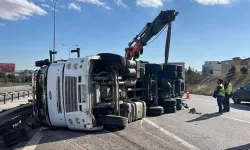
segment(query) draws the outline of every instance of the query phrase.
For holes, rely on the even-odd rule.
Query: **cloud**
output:
[[[106,3],[99,0],[77,0],[77,1],[85,3],[88,3],[100,6],[104,8],[110,10],[108,9],[113,9],[111,7],[106,4]]]
[[[136,5],[143,7],[151,7],[156,8],[164,6],[163,5],[163,4],[162,0],[136,0]]]
[[[26,19],[29,17],[36,15],[43,16],[47,14],[47,12],[40,7],[34,4],[34,3],[27,0],[0,0],[0,18],[3,19],[13,21],[21,20]]]
[[[67,7],[63,5],[59,7],[66,9]]]
[[[69,3],[68,8],[71,9],[79,11],[81,11],[81,7],[76,5],[76,4],[72,2],[73,3]]]
[[[127,4],[126,6],[122,1],[123,0],[114,0],[115,2],[118,6],[122,6],[126,8],[127,8]]]
[[[45,4],[41,4],[41,6],[47,8],[51,8],[49,5]]]
[[[195,0],[197,3],[205,5],[215,5],[224,4],[228,4],[234,0]]]
[[[4,27],[5,25],[6,24],[0,23],[0,27]]]

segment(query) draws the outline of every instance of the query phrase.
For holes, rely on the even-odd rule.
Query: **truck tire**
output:
[[[183,76],[182,72],[177,72],[177,78],[180,79],[184,79]]]
[[[183,72],[183,67],[181,66],[177,66],[177,72]]]
[[[99,116],[97,119],[98,123],[104,126],[104,128],[109,129],[123,129],[128,126],[128,118],[120,116],[110,115],[107,115],[103,116]]]
[[[180,98],[176,98],[176,100],[177,104],[175,105],[181,105],[182,103],[182,99]]]
[[[183,106],[182,104],[178,105],[176,107],[177,110],[182,110]]]
[[[167,114],[171,113],[175,113],[177,109],[176,106],[171,106],[173,107],[164,107],[164,113]]]
[[[177,71],[177,66],[176,65],[168,64],[163,64],[163,70],[166,71]]]
[[[159,116],[163,114],[164,112],[164,111],[163,107],[159,106],[155,106],[157,107],[147,107],[146,114],[148,116]]]
[[[145,64],[145,70],[146,74],[150,74],[155,73],[161,71],[162,71],[162,65],[158,64]]]
[[[123,57],[119,55],[110,53],[101,53],[96,55],[100,56],[101,60],[102,60],[108,63],[109,64],[118,64],[125,68],[126,66],[126,59]]]
[[[172,107],[177,105],[177,104],[176,100],[175,100],[167,99],[169,100],[164,100],[164,107]]]
[[[179,94],[177,95],[180,96],[184,91],[184,81],[181,79],[179,79],[175,81],[175,93]]]
[[[161,71],[159,72],[158,73],[158,77],[161,78],[170,79],[178,77],[177,76],[177,72],[175,71]]]

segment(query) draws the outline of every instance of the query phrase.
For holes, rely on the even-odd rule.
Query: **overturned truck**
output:
[[[80,49],[71,52],[78,52],[78,57],[65,60],[52,61],[52,58],[39,61],[35,63],[39,69],[36,73],[35,86],[36,90],[34,108],[34,114],[39,122],[50,127],[67,127],[73,130],[98,130],[104,128],[125,128],[129,123],[146,117],[146,115],[151,116],[159,116],[165,112],[176,112],[176,100],[170,99],[180,96],[184,93],[184,83],[181,76],[177,76],[177,72],[183,69],[179,66],[167,64],[155,64],[139,60],[130,60],[125,57],[116,54],[106,53],[102,53],[92,56],[80,57]]]

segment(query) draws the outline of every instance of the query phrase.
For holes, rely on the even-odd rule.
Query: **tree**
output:
[[[210,74],[213,74],[213,69],[211,69],[210,72]]]
[[[15,76],[14,74],[8,74],[7,77],[10,82],[15,82],[16,77]]]
[[[240,65],[236,65],[235,68],[236,68],[236,72],[237,74],[241,73],[241,69]]]
[[[186,73],[188,75],[194,74],[193,73],[193,72],[191,68],[191,67],[190,65]]]
[[[247,74],[248,72],[247,68],[243,67],[242,67],[240,71],[241,71],[242,74]]]

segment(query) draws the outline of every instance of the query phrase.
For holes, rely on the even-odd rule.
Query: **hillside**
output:
[[[206,75],[200,75],[194,72],[192,74],[188,75],[186,75],[186,90],[190,90],[188,91],[192,94],[210,95],[213,95],[214,89],[216,88],[218,76]],[[250,74],[243,75],[239,74],[235,76],[233,77],[235,78],[231,79],[231,83],[233,84],[233,89],[237,88],[244,85],[249,82],[250,82]],[[221,76],[219,77],[225,79],[225,76]]]

